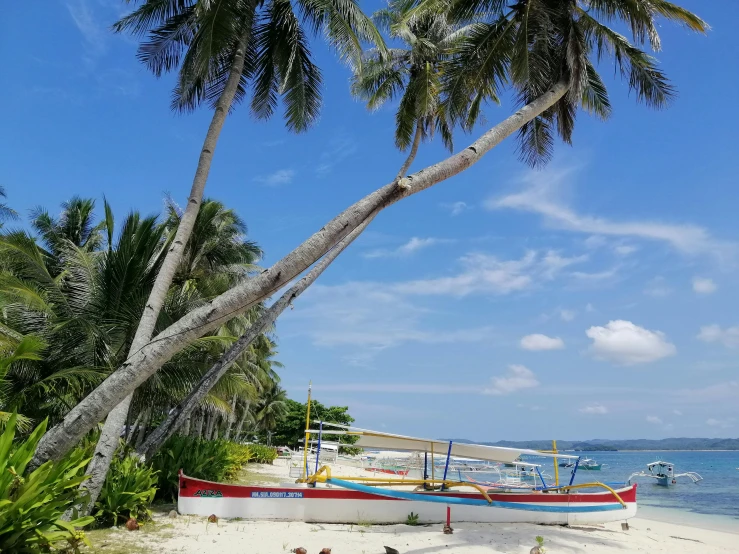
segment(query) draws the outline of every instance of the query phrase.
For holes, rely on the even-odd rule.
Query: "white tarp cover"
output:
[[[449,442],[430,439],[424,439],[363,430],[357,432],[359,439],[354,445],[368,450],[387,450],[432,452],[445,457],[449,449]],[[521,455],[526,455],[575,459],[579,456],[544,453],[534,450],[459,443],[452,442],[451,456],[462,457],[495,462],[512,463]]]

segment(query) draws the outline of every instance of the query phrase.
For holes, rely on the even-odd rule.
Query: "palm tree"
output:
[[[474,28],[449,64],[445,79],[448,109],[452,118],[470,127],[476,118],[483,100],[498,100],[504,86],[511,86],[521,107],[529,106],[553,90],[551,102],[518,128],[520,159],[533,166],[544,164],[551,158],[555,132],[567,145],[571,143],[578,108],[606,120],[612,112],[608,92],[595,66],[609,57],[613,59],[618,72],[639,101],[657,109],[666,107],[674,95],[674,88],[644,47],[659,51],[660,43],[656,22],[658,16],[677,22],[694,31],[704,32],[708,26],[696,15],[665,0],[526,0],[520,1],[496,0],[486,3],[475,0],[453,0],[450,10],[452,20],[476,20]],[[420,6],[408,17],[412,20],[426,11],[433,11],[435,0],[421,0]],[[613,22],[631,29],[632,42],[610,27]]]
[[[438,133],[449,151],[453,151],[452,128],[442,99],[443,66],[461,45],[473,27],[450,23],[444,12],[429,12],[408,20],[408,15],[413,6],[408,0],[394,0],[388,7],[375,13],[373,17],[378,27],[390,35],[390,39],[403,41],[405,48],[393,48],[386,51],[375,49],[368,51],[361,66],[357,67],[352,82],[352,93],[365,102],[370,110],[375,110],[389,101],[400,98],[396,114],[395,144],[401,150],[411,150],[397,175],[396,181],[404,176],[416,156],[420,142]]]
[[[40,207],[35,209],[32,215],[31,225],[39,234],[52,257],[59,258],[65,246],[69,243],[88,251],[98,250],[103,242],[102,228],[106,225],[104,221],[96,225],[94,223],[94,216],[95,200],[75,196],[69,201],[62,203],[62,211],[59,219],[51,216],[48,211]]]
[[[271,387],[263,394],[258,405],[256,417],[258,428],[267,433],[267,444],[271,445],[270,435],[280,421],[287,414],[287,406],[286,402],[287,398],[286,393],[278,384],[273,383]]]
[[[475,0],[469,10],[485,21],[487,13],[500,16],[492,22],[487,22],[488,37],[470,34],[466,55],[474,65],[467,81],[459,67],[449,73],[448,82],[457,84],[461,91],[448,87],[450,116],[459,121],[469,120],[485,99],[500,95],[504,84],[516,83],[510,53],[517,52],[515,59],[522,62],[540,54],[552,55],[551,63],[563,62],[539,75],[531,74],[532,86],[529,91],[546,90],[542,94],[484,133],[463,150],[400,181],[393,181],[364,197],[332,219],[306,241],[268,269],[243,282],[177,321],[159,334],[155,342],[144,344],[112,375],[68,414],[65,425],[50,430],[40,442],[31,467],[63,455],[110,410],[192,341],[217,327],[224,318],[249,309],[307,269],[337,244],[382,209],[429,188],[466,170],[505,139],[536,120],[535,127],[542,124],[540,117],[562,99],[571,88],[573,75],[588,75],[577,69],[600,51],[605,57],[611,44],[615,60],[624,70],[629,83],[634,83],[641,98],[651,101],[665,91],[665,83],[653,81],[660,76],[651,58],[599,22],[598,31],[590,31],[591,40],[583,42],[576,36],[588,28],[589,19],[582,16],[581,11],[594,20],[593,9],[583,9],[575,0],[532,0],[532,4],[545,6],[553,13],[544,12],[552,32],[533,35],[512,16],[521,12],[508,9],[508,0],[493,0],[479,3]],[[624,21],[633,29],[637,44],[645,26],[638,23],[646,18],[648,39],[655,42],[655,23],[659,15],[685,22],[690,29],[703,30],[707,27],[697,16],[663,0],[590,0],[587,6],[595,6],[610,19]],[[564,131],[573,123],[566,110],[559,107],[551,120]],[[547,135],[537,130],[522,132],[523,144]],[[595,85],[578,82],[573,90],[597,92]],[[523,152],[547,152],[546,148],[531,144]],[[567,14],[583,19],[583,25],[573,25]],[[586,53],[576,51],[582,44],[593,45]],[[555,47],[566,37],[567,50]],[[525,67],[517,65],[516,74],[526,75]],[[583,106],[596,105],[591,94]],[[543,47],[530,39],[535,36],[546,43]],[[478,44],[479,51],[476,57],[470,44]],[[552,82],[548,88],[540,89],[547,78]],[[543,68],[543,64],[532,62],[533,66]],[[519,31],[514,37],[509,28]]]
[[[258,118],[270,118],[276,106],[278,93],[283,98],[287,128],[298,132],[307,129],[318,115],[320,104],[320,69],[312,62],[304,25],[315,33],[322,30],[341,56],[349,60],[358,59],[361,52],[361,40],[374,40],[382,44],[381,37],[353,0],[296,0],[296,6],[303,20],[302,26],[290,0],[271,0],[264,2],[249,0],[145,0],[138,9],[119,21],[114,27],[117,32],[129,31],[149,38],[139,47],[139,58],[158,76],[179,67],[178,82],[173,94],[172,108],[181,111],[192,111],[204,101],[209,101],[215,110],[202,147],[186,208],[145,306],[130,352],[134,354],[149,342],[154,333],[158,317],[197,218],[214,153],[226,116],[237,102],[245,96],[247,83],[253,87],[252,110]],[[93,458],[94,480],[102,485],[116,446],[115,438],[126,421],[132,397],[131,393],[109,413]]]
[[[6,204],[0,201],[0,228],[4,220],[13,219],[17,219],[17,213]],[[4,187],[0,186],[0,198],[7,198]]]

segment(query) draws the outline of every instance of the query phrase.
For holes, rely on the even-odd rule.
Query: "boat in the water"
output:
[[[654,479],[657,485],[669,487],[671,485],[677,484],[677,479],[683,477],[690,479],[695,484],[703,479],[698,473],[694,472],[674,473],[674,464],[668,462],[659,460],[654,462],[647,464],[647,472],[643,471],[634,473],[627,480],[630,484],[634,477],[645,477]]]
[[[571,468],[575,468],[585,470],[598,471],[607,466],[605,464],[599,463],[592,459],[588,458],[578,458],[578,460],[567,460],[559,463],[559,467]]]

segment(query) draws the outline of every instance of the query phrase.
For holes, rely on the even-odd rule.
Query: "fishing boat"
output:
[[[647,472],[643,471],[632,474],[627,480],[630,484],[634,477],[645,477],[654,479],[657,485],[668,487],[677,483],[677,479],[683,477],[688,477],[694,484],[703,479],[697,472],[674,473],[674,464],[660,460],[647,464]]]
[[[598,471],[607,466],[605,464],[599,463],[592,459],[588,458],[581,458],[575,461],[569,460],[559,463],[559,467],[572,468],[595,471]]]

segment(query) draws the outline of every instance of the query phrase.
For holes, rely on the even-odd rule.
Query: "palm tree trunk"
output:
[[[155,339],[134,352],[125,363],[71,410],[60,424],[49,430],[39,443],[29,469],[34,469],[49,459],[58,460],[73,448],[75,444],[109,412],[178,352],[195,340],[264,299],[300,274],[364,221],[375,211],[379,211],[407,197],[425,190],[462,172],[476,163],[488,152],[509,136],[553,105],[567,93],[567,82],[559,82],[541,96],[489,130],[462,151],[401,180],[400,186],[394,182],[384,186],[349,207],[272,267],[232,288],[201,307],[190,312],[157,335]]]
[[[237,425],[234,437],[235,442],[239,442],[241,438],[241,435],[244,424],[248,416],[249,408],[250,407],[249,402],[245,402],[242,414]]]
[[[235,393],[232,398],[231,411],[228,416],[228,421],[224,437],[226,440],[230,440],[231,433],[233,426],[235,418],[235,413],[237,400],[237,396]]]
[[[413,162],[416,156],[423,133],[423,128],[421,119],[418,119],[414,137],[410,152],[395,178],[395,183],[399,182],[403,178]]]
[[[205,434],[205,440],[211,440],[212,436],[213,428],[215,417],[214,413],[212,411],[208,413]]]
[[[375,216],[371,216],[326,254],[309,272],[267,309],[223,355],[220,360],[207,371],[186,398],[168,414],[167,418],[150,435],[141,448],[136,448],[137,453],[146,459],[150,459],[185,420],[188,416],[255,339],[271,326],[279,316],[292,302],[296,298],[311,285],[338,256],[366,227]],[[236,437],[238,437],[248,411],[248,404],[237,429]]]
[[[204,415],[202,409],[198,409],[197,424],[195,428],[195,438],[200,439],[202,438],[203,427],[204,419]]]
[[[192,232],[202,199],[217,142],[237,91],[244,67],[247,36],[245,34],[236,50],[227,82],[218,101],[202,147],[186,208],[180,219],[175,235],[154,282],[129,351],[129,356],[135,354],[151,340],[158,317],[177,268],[181,262],[183,252]],[[88,490],[92,507],[97,499],[106,477],[121,429],[126,419],[132,398],[134,387],[122,401],[109,412],[94,454],[86,471],[90,478],[83,483],[84,488]]]
[[[181,434],[183,435],[181,436],[189,436],[190,434],[191,421],[192,413],[190,413],[186,419],[183,426]]]
[[[149,423],[151,419],[152,411],[151,407],[146,408],[140,424],[136,438],[135,447],[137,447],[142,444],[146,436]]]

